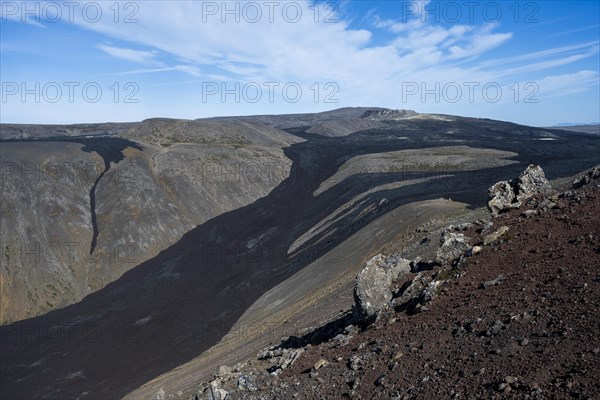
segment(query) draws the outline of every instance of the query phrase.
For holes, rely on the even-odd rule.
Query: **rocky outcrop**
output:
[[[372,316],[387,306],[392,298],[391,285],[394,280],[402,273],[406,273],[410,272],[410,261],[400,258],[387,258],[380,254],[368,261],[365,267],[361,270],[357,276],[354,292],[357,308],[363,315]]]
[[[514,179],[510,181],[499,181],[488,189],[488,195],[490,199],[487,206],[494,216],[496,216],[503,212],[513,209],[519,208],[523,203],[523,201],[535,195],[540,194],[545,195],[551,192],[552,188],[541,167],[537,165],[531,164],[520,175],[518,179]]]
[[[300,357],[304,351],[304,349],[286,349],[279,347],[275,347],[262,353],[257,357],[264,360],[273,359],[274,363],[269,369],[269,370],[273,375],[277,375],[287,368],[293,365]]]
[[[600,179],[600,166],[596,166],[587,172],[588,173],[583,174],[576,179],[575,180],[572,185],[573,189],[577,189],[582,187],[592,182],[593,181]]]
[[[387,109],[379,110],[378,108],[373,110],[367,110],[360,118],[364,119],[381,120],[391,120],[405,118],[418,115],[418,113],[412,110],[397,109],[399,110]]]
[[[471,247],[465,235],[461,233],[450,232],[446,231],[441,238],[441,246],[437,249],[435,262],[442,265],[449,264],[471,249]]]
[[[217,384],[213,382],[202,392],[203,397],[201,398],[208,400],[224,400],[229,399],[228,392],[223,389],[219,388]]]
[[[544,172],[540,166],[531,164],[526,169],[519,177],[517,184],[517,202],[522,203],[522,201],[527,199],[537,194],[547,195],[553,190],[549,182],[546,178]]]
[[[488,207],[492,214],[496,216],[501,212],[511,209],[518,208],[518,204],[515,203],[516,197],[511,183],[507,181],[500,181],[491,186],[487,193],[490,198],[488,202]]]

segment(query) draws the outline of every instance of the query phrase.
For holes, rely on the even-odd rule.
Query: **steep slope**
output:
[[[180,120],[157,118],[144,121],[134,127],[123,135],[124,137],[166,147],[178,143],[188,143],[237,148],[245,147],[251,145],[257,145],[281,147],[286,147],[298,141],[297,139],[278,129],[272,128],[263,124],[252,122],[220,122],[204,120]]]
[[[219,342],[253,303],[266,293],[341,245],[366,226],[401,207],[419,201],[447,198],[476,207],[486,202],[485,189],[501,177],[514,175],[532,160],[542,165],[550,178],[567,176],[597,163],[598,141],[588,136],[552,131],[557,140],[539,141],[548,131],[493,121],[484,121],[455,117],[442,119],[415,119],[398,121],[398,127],[362,131],[343,137],[330,138],[306,133],[302,129],[290,130],[306,140],[284,149],[285,155],[293,161],[289,176],[267,195],[246,206],[214,217],[188,232],[175,244],[123,274],[119,279],[69,307],[0,328],[3,340],[0,389],[9,397],[58,397],[119,398],[157,377],[193,360]],[[516,163],[498,166],[482,164],[483,169],[452,171],[441,179],[439,171],[396,173],[361,173],[352,175],[315,197],[314,191],[347,161],[359,155],[454,145],[461,143],[472,148],[488,148],[517,153]],[[362,193],[367,193],[346,213],[289,252],[290,247],[307,232]],[[379,238],[369,229],[356,241],[368,237],[375,251],[375,238],[385,243],[398,235],[408,221],[401,220],[396,229],[382,229]],[[293,295],[300,296],[328,286],[331,282],[310,281]],[[102,333],[89,341],[90,331]],[[390,185],[417,179],[414,184]],[[343,263],[335,267],[344,275]],[[99,221],[99,243],[102,235],[102,225]],[[241,340],[238,349],[248,346]]]
[[[370,224],[404,206],[423,201],[444,198],[477,207],[486,203],[485,189],[501,178],[519,173],[525,163],[536,162],[542,165],[551,179],[566,176],[598,163],[598,140],[587,136],[539,129],[498,122],[452,117],[401,120],[389,128],[368,130],[341,137],[332,138],[306,133],[302,128],[289,131],[307,140],[285,148],[285,155],[293,161],[289,177],[264,197],[242,208],[227,212],[209,220],[188,232],[177,243],[125,273],[122,277],[72,306],[0,328],[4,340],[1,352],[1,390],[9,396],[58,397],[120,398],[153,379],[195,359],[221,340],[247,310],[265,294],[340,246]],[[517,153],[514,164],[486,164],[487,153],[478,153],[483,160],[475,171],[459,169],[440,175],[439,171],[415,171],[404,174],[380,172],[352,174],[316,197],[314,192],[347,161],[360,155],[458,145]],[[381,244],[392,240],[403,227],[403,221],[395,229],[379,228]],[[292,294],[299,296],[327,286],[330,282],[313,281]],[[315,229],[308,240],[297,240],[332,215],[337,217],[323,229]],[[289,291],[281,290],[269,304],[283,304]],[[376,231],[368,229],[352,239],[357,244],[363,235],[374,235]],[[103,333],[90,341],[85,333],[91,330]],[[336,265],[340,274],[356,265]],[[344,214],[335,212],[348,203],[352,204]],[[246,342],[238,341],[237,349],[246,348]],[[553,141],[538,140],[553,134]],[[265,311],[256,306],[254,316]],[[417,224],[425,222],[416,214]],[[288,251],[296,243],[294,252]]]
[[[31,142],[2,142],[0,149],[3,166],[1,198],[2,210],[2,265],[0,269],[1,303],[0,324],[34,316],[74,303],[120,277],[123,273],[179,240],[185,232],[215,216],[246,205],[267,194],[288,176],[291,163],[284,155],[282,148],[300,140],[277,129],[246,124],[203,124],[202,129],[193,130],[183,121],[158,122],[146,120],[124,136],[135,138],[136,142],[114,137],[48,139]],[[151,143],[168,138],[178,142],[167,147],[156,146]],[[183,125],[188,137],[177,136],[182,132],[170,127]]]
[[[234,399],[279,399],[286,398],[319,399],[364,398],[379,399],[484,398],[538,398],[542,399],[593,398],[600,390],[600,347],[594,332],[600,321],[600,183],[600,173],[588,186],[548,198],[536,197],[529,200],[523,207],[485,223],[481,221],[474,224],[465,233],[470,243],[481,245],[480,250],[436,271],[406,274],[396,281],[393,308],[381,311],[375,320],[367,321],[347,310],[323,325],[264,350],[247,362],[215,368],[216,378],[209,383],[197,383],[197,392],[172,396],[183,399],[205,399],[210,393],[225,394]],[[439,282],[427,303],[420,304],[407,294],[416,282],[427,281]],[[507,232],[491,240],[485,238],[501,228]]]

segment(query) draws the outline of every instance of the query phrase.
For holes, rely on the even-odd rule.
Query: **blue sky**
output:
[[[1,1],[1,121],[17,123],[64,123],[114,121],[135,121],[152,117],[195,118],[222,115],[272,114],[321,111],[347,106],[376,106],[507,120],[530,125],[551,125],[563,122],[600,122],[600,20],[600,1],[487,2],[473,1],[347,1],[325,2],[295,1],[197,1],[81,2]]]

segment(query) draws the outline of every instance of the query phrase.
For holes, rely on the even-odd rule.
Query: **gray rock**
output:
[[[471,228],[474,225],[471,223],[462,223],[458,225],[455,228],[460,231],[463,231]]]
[[[273,370],[272,375],[278,375],[283,370],[292,365],[296,362],[304,351],[301,347],[300,349],[289,349],[284,350],[276,365],[273,366]]]
[[[205,388],[202,394],[202,398],[208,400],[228,400],[230,397],[227,391],[218,387],[217,383],[213,381],[209,385],[209,386]]]
[[[258,390],[258,387],[256,381],[256,377],[251,375],[242,375],[238,378],[238,382],[237,386],[239,390],[248,390],[246,391],[254,392]]]
[[[391,275],[379,262],[378,256],[368,261],[366,266],[358,273],[354,290],[355,301],[358,308],[363,315],[370,316],[385,308],[392,298],[392,292],[390,291]]]
[[[487,332],[487,336],[490,336],[499,334],[505,326],[504,325],[502,321],[498,320],[496,320],[493,325],[489,328]]]
[[[489,198],[488,207],[495,217],[502,212],[512,209],[519,208],[523,203],[523,201],[537,194],[547,195],[552,192],[552,188],[541,167],[537,165],[531,164],[520,174],[518,179],[510,181],[504,181],[498,182],[491,187],[488,191]]]
[[[498,240],[499,239],[509,231],[509,228],[506,226],[501,226],[499,229],[492,233],[484,237],[484,245],[488,245]]]
[[[500,284],[504,279],[504,275],[500,274],[495,278],[491,280],[483,282],[481,285],[482,288],[488,288],[488,287]]]
[[[598,166],[593,168],[585,174],[582,175],[575,180],[573,184],[573,189],[577,189],[582,187],[588,184],[593,180],[596,180],[600,178],[600,166]]]
[[[430,301],[437,296],[438,291],[438,287],[442,284],[442,281],[437,280],[433,280],[435,281],[430,282],[423,290],[420,295],[420,298],[422,303],[426,303]]]
[[[218,369],[217,375],[222,378],[226,378],[232,375],[232,370],[230,367],[226,366],[220,366]]]
[[[548,194],[553,190],[549,182],[546,178],[544,172],[540,166],[532,164],[530,164],[520,176],[517,185],[518,190],[517,199],[518,203],[537,194]]]
[[[514,208],[518,208],[520,204],[515,202],[516,198],[513,188],[510,182],[506,181],[500,181],[490,187],[488,191],[488,196],[491,198],[488,202],[488,207],[494,216],[496,216],[501,212]]]
[[[358,332],[357,328],[353,325],[349,325],[344,328],[344,332],[348,335],[353,335],[357,333]]]
[[[363,315],[371,316],[388,306],[389,302],[392,298],[392,294],[391,290],[392,282],[402,274],[410,272],[410,261],[399,257],[391,257],[387,258],[380,254],[369,260],[364,268],[357,275],[354,294],[356,305]]]
[[[410,260],[398,257],[394,257],[393,262],[388,261],[390,260],[389,257],[385,267],[389,282],[388,286],[391,286],[392,282],[397,279],[404,274],[410,273],[411,269],[411,262]]]
[[[447,264],[457,259],[471,249],[471,247],[465,235],[460,233],[445,232],[441,239],[442,244],[437,250],[435,262],[439,264]]]
[[[490,230],[494,225],[493,221],[489,221],[484,223],[482,228],[482,232],[486,232]]]
[[[530,217],[538,214],[538,210],[532,209],[528,210],[526,210],[521,214],[525,217],[528,218]]]
[[[421,296],[424,289],[428,286],[431,281],[428,277],[422,275],[422,273],[418,273],[412,281],[410,285],[403,291],[399,298],[395,299],[395,304],[403,304],[416,299]]]
[[[271,347],[273,348],[266,349],[257,355],[257,359],[261,360],[265,360],[270,359],[275,357],[279,357],[283,355],[283,349],[276,347]]]

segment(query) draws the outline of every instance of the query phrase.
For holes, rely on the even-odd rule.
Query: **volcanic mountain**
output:
[[[241,117],[195,120],[153,119],[121,126],[56,127],[3,125],[0,152],[2,159],[2,267],[0,271],[1,339],[0,392],[3,398],[150,398],[159,390],[175,393],[214,371],[215,365],[243,359],[277,338],[273,332],[294,331],[310,326],[337,310],[323,309],[337,288],[348,286],[365,261],[385,247],[399,242],[424,224],[441,224],[450,219],[479,217],[487,199],[486,190],[493,183],[516,175],[531,163],[540,164],[551,181],[567,178],[599,163],[600,137],[484,119],[367,108],[348,108],[319,114]]]

